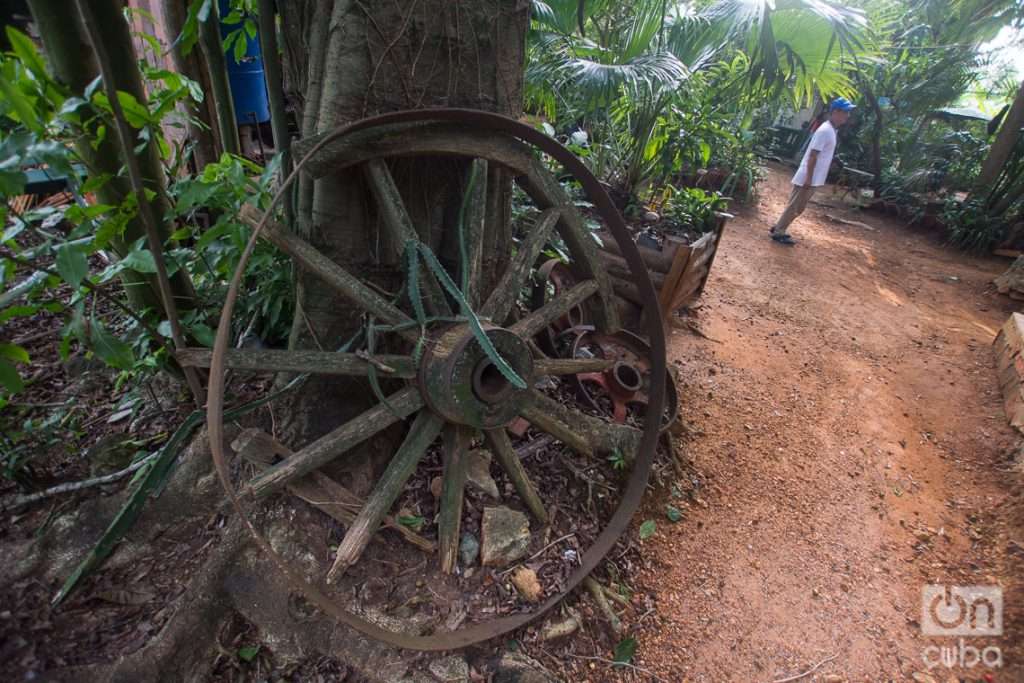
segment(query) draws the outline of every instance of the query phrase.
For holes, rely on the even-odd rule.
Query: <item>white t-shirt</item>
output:
[[[812,150],[817,150],[818,154],[814,169],[814,174],[809,185],[816,187],[824,185],[826,181],[828,173],[834,154],[836,143],[836,131],[830,121],[826,121],[817,128],[811,139],[797,172],[792,179],[792,184],[800,186],[807,186],[807,169],[809,156]]]

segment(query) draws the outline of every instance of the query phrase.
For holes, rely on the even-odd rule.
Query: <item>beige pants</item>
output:
[[[775,224],[772,229],[772,234],[786,234],[789,226],[797,217],[803,213],[810,199],[817,188],[809,185],[805,186],[794,185],[786,207],[784,211]]]

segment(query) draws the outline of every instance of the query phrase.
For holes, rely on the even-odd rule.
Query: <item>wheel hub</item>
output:
[[[480,429],[491,429],[507,425],[518,415],[524,404],[533,377],[533,357],[527,342],[509,330],[498,327],[485,326],[485,333],[502,358],[527,384],[527,389],[520,389],[505,377],[474,336],[468,324],[461,324],[447,329],[439,334],[428,347],[421,364],[419,379],[421,391],[429,407],[449,421]]]

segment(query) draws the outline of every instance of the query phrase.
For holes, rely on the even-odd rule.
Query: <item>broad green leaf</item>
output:
[[[397,520],[400,524],[409,528],[415,531],[421,530],[425,522],[425,518],[421,516],[399,516]]]
[[[196,242],[194,247],[196,251],[202,251],[211,243],[228,233],[237,226],[232,223],[227,222],[213,226],[202,234]]]
[[[631,662],[635,654],[637,647],[637,642],[635,638],[630,637],[622,640],[617,644],[614,650],[614,662],[621,664],[627,664]]]
[[[0,324],[2,324],[13,318],[26,317],[33,315],[39,310],[39,306],[25,305],[20,306],[11,306],[0,311]]]
[[[205,324],[201,323],[189,325],[188,329],[192,337],[203,346],[208,348],[212,348],[214,344],[216,334],[212,328]]]
[[[251,662],[257,655],[259,651],[259,646],[247,646],[240,648],[237,653],[240,660],[247,662]]]
[[[16,368],[5,360],[0,359],[0,386],[2,386],[10,393],[16,393],[24,389],[24,383]]]
[[[109,365],[118,369],[125,370],[130,370],[135,361],[134,355],[130,346],[110,333],[94,315],[90,322],[90,341],[94,352],[100,359]]]
[[[27,68],[40,80],[48,79],[44,62],[35,45],[29,37],[12,25],[8,25],[4,28],[13,51]]]
[[[641,540],[645,540],[653,536],[656,530],[656,524],[654,520],[646,520],[640,525],[639,532],[639,537]]]
[[[29,353],[22,347],[11,343],[0,342],[0,356],[14,362],[28,364],[30,361]]]
[[[56,251],[56,263],[57,269],[62,278],[70,285],[77,288],[81,282],[88,274],[88,260],[81,244],[66,243],[59,246]]]
[[[34,132],[43,133],[43,126],[36,113],[32,103],[22,90],[8,80],[4,75],[0,74],[0,92],[11,107],[18,121]]]
[[[233,55],[236,62],[240,64],[245,57],[248,45],[243,30],[239,28],[238,34],[235,40]]]
[[[23,193],[27,178],[26,174],[18,170],[12,170],[0,169],[0,197],[14,197]]]
[[[139,249],[129,252],[121,261],[123,266],[141,273],[156,273],[157,269],[153,255],[148,249]]]

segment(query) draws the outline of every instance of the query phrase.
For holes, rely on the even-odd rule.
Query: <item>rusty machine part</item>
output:
[[[597,566],[627,527],[644,493],[655,452],[664,400],[665,342],[654,288],[621,217],[599,182],[571,152],[543,133],[505,116],[473,110],[436,109],[393,113],[362,120],[294,145],[298,164],[279,189],[265,214],[246,207],[240,217],[254,228],[232,279],[223,308],[213,351],[194,350],[186,355],[192,364],[210,366],[208,417],[210,445],[216,470],[232,504],[257,543],[300,593],[323,611],[365,635],[400,648],[435,651],[461,648],[513,631],[550,610]],[[519,415],[578,452],[599,452],[610,446],[627,448],[633,465],[616,510],[558,590],[531,610],[431,635],[413,635],[382,628],[329,596],[324,582],[311,580],[277,554],[246,512],[258,496],[287,487],[400,420],[409,426],[404,440],[347,530],[328,580],[356,562],[423,455],[440,434],[444,446],[445,480],[442,497],[458,501],[454,508],[441,507],[437,531],[443,572],[453,570],[452,538],[459,539],[463,481],[458,474],[471,440],[482,434],[530,513],[546,522],[544,503],[511,445],[505,426]],[[364,173],[394,244],[415,245],[416,237],[385,160],[394,156],[462,157],[486,179],[488,163],[508,170],[541,212],[495,287],[479,292],[480,261],[462,261],[459,274],[469,283],[465,296],[479,314],[480,321],[470,312],[427,325],[319,252],[313,246],[273,220],[274,212],[300,171],[315,178],[357,166]],[[619,329],[612,289],[583,221],[537,153],[560,165],[577,180],[622,251],[644,303],[650,347],[646,413],[642,430],[607,422],[551,399],[535,388],[538,378],[605,368],[601,361],[549,358],[537,352],[533,337],[581,305],[600,332],[610,334]],[[375,372],[404,387],[349,422],[273,464],[236,490],[224,451],[225,371],[230,368],[372,377]],[[290,255],[299,266],[321,278],[348,305],[358,306],[390,329],[388,348],[427,347],[424,354],[376,356],[364,349],[353,352],[228,350],[231,322],[245,270],[256,241],[265,238]],[[534,265],[551,232],[556,229],[571,253],[569,269],[577,282],[506,328],[491,324],[508,320],[522,290],[528,287]],[[446,288],[455,280],[423,268],[418,279],[425,293],[441,291],[434,274]],[[478,254],[479,234],[467,229],[467,254]],[[499,368],[477,333],[483,333],[505,363]],[[450,290],[431,300],[442,308],[458,297]],[[480,191],[471,180],[462,188],[468,193]]]
[[[572,339],[569,357],[577,359],[598,358],[613,361],[612,365],[603,371],[578,373],[568,376],[582,399],[595,410],[604,414],[617,423],[625,424],[630,415],[630,406],[641,415],[648,404],[652,362],[650,345],[641,337],[625,330],[620,330],[610,334],[597,332],[593,327],[576,327],[566,332]],[[671,373],[665,372],[665,405],[662,416],[661,427],[664,431],[676,420],[678,412],[678,394]]]

